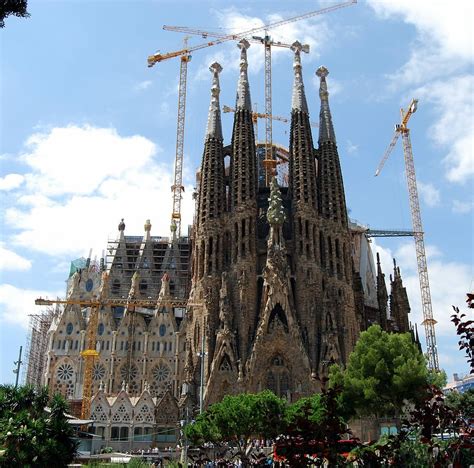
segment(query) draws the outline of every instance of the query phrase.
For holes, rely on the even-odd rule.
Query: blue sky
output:
[[[125,1],[102,0],[86,1],[29,1],[30,19],[8,18],[0,36],[1,65],[0,148],[0,383],[14,381],[12,370],[20,345],[25,345],[28,315],[37,311],[33,301],[39,295],[64,296],[70,260],[86,255],[91,247],[98,258],[123,216],[128,235],[142,235],[144,220],[151,218],[153,235],[167,235],[171,208],[171,177],[174,158],[179,61],[173,58],[148,70],[145,58],[158,49],[163,53],[181,49],[182,35],[162,30],[162,24],[191,26],[207,30],[231,28],[237,32],[332,5],[337,2],[289,1]],[[428,256],[428,264],[441,366],[450,374],[468,370],[449,317],[452,303],[464,307],[465,293],[473,288],[473,208],[474,149],[472,1],[459,1],[449,8],[445,2],[399,0],[386,2],[370,1],[270,31],[276,41],[309,43],[312,51],[303,57],[303,76],[312,120],[318,120],[319,101],[315,71],[323,63],[329,70],[328,85],[350,216],[374,228],[410,228],[410,215],[400,143],[377,179],[373,175],[399,120],[399,108],[407,106],[412,97],[419,98],[419,109],[410,122]],[[185,221],[191,222],[193,175],[200,163],[210,92],[209,65],[216,60],[221,63],[221,104],[234,105],[238,70],[238,50],[234,41],[195,52],[189,65],[185,145]],[[392,255],[396,257],[412,304],[412,322],[422,322],[413,240],[396,238],[373,242],[380,252],[387,276],[390,272]],[[288,117],[291,103],[292,54],[286,49],[273,48],[273,114]],[[249,50],[249,76],[253,101],[263,111],[263,47],[255,44]],[[274,141],[287,146],[289,136],[286,124],[274,122]],[[225,140],[231,142],[232,115],[222,114]],[[203,40],[193,36],[191,46]],[[264,121],[258,128],[263,140]]]

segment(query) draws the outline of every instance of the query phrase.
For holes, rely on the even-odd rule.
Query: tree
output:
[[[469,388],[466,392],[462,393],[456,391],[452,391],[447,394],[445,400],[447,406],[456,411],[460,412],[463,418],[469,421],[474,419],[474,388]]]
[[[8,16],[13,15],[19,17],[28,17],[30,16],[27,10],[27,0],[2,0],[0,7],[0,28],[3,28],[5,25],[4,21]]]
[[[232,448],[237,448],[239,456],[243,459],[247,458],[253,437],[273,438],[281,432],[286,404],[285,400],[275,396],[271,391],[267,390],[257,394],[242,394],[234,396],[229,395],[224,397],[220,402],[214,404],[206,411],[199,415],[193,423],[185,427],[184,432],[193,445],[201,445],[206,442],[217,444],[227,443]]]
[[[356,415],[394,416],[399,414],[406,402],[412,402],[422,397],[422,390],[428,386],[432,378],[429,374],[425,359],[412,340],[410,334],[388,333],[384,331],[377,325],[372,325],[368,330],[362,333],[351,355],[346,370],[337,364],[330,368],[330,386],[341,386],[343,390],[341,396],[343,408],[347,415]]]
[[[73,431],[65,415],[67,404],[59,394],[50,398],[46,389],[37,390],[28,386],[17,388],[6,385],[0,385],[0,466],[19,466],[23,467],[38,466],[61,467],[65,466],[73,460],[76,450],[76,442],[72,439]]]
[[[470,367],[470,373],[474,375],[474,320],[466,320],[466,314],[460,312],[458,307],[452,306],[454,311],[454,315],[451,315],[451,320],[456,327],[457,334],[459,338],[458,344],[461,351],[464,350],[466,355],[467,361]],[[474,294],[468,293],[468,299],[467,300],[468,308],[474,308]]]
[[[340,390],[332,388],[312,396],[303,398],[288,406],[286,412],[284,434],[277,438],[275,445],[275,455],[284,459],[291,467],[320,466],[327,462],[331,466],[343,466],[344,458],[341,454],[342,445],[340,441],[349,432],[346,421],[343,416],[339,398]],[[354,439],[354,444],[347,451],[359,445]]]

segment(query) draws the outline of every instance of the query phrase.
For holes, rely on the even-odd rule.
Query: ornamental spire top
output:
[[[331,142],[335,144],[336,140],[329,105],[326,77],[329,73],[328,68],[322,66],[317,69],[316,74],[320,79],[320,86],[319,93],[321,102],[320,117],[319,142]]]
[[[294,73],[294,80],[292,100],[292,110],[296,110],[308,113],[308,108],[305,94],[303,81],[302,77],[301,50],[306,52],[310,49],[307,45],[303,46],[298,40],[292,44],[291,49],[294,53],[294,61],[293,65]]]
[[[223,140],[219,99],[220,90],[219,81],[219,74],[222,70],[221,64],[214,62],[209,69],[213,75],[213,78],[211,90],[211,100],[209,110],[208,121],[207,125],[206,138],[214,138]]]
[[[243,109],[251,111],[251,102],[249,84],[247,71],[248,67],[247,56],[247,50],[250,46],[250,43],[246,39],[242,39],[237,45],[241,49],[240,64],[240,74],[237,91],[236,104],[236,110]]]

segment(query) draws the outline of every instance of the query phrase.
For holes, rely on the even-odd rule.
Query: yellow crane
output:
[[[152,67],[157,63],[180,56],[180,75],[178,93],[177,131],[174,182],[172,186],[173,200],[171,223],[172,238],[181,236],[181,202],[184,189],[182,182],[182,174],[184,139],[187,78],[187,65],[191,58],[192,52],[233,40],[240,40],[258,32],[285,25],[294,22],[330,12],[355,4],[358,0],[352,0],[276,22],[263,26],[250,29],[237,34],[220,35],[218,39],[187,48],[187,40],[185,39],[184,47],[179,50],[162,54],[158,51],[147,58],[148,67]],[[280,46],[281,43],[272,41],[266,34],[264,39],[255,38],[251,41],[258,41],[265,44],[265,69],[266,73],[265,90],[266,114],[271,116],[271,45]],[[164,25],[162,29],[199,35],[206,37],[212,33],[197,29],[175,26],[168,26]],[[269,167],[276,166],[271,162],[273,155],[267,151],[271,149],[271,119],[266,119],[266,139],[267,161],[271,155]]]
[[[144,300],[107,298],[108,273],[103,272],[102,277],[102,285],[98,299],[57,299],[53,300],[40,297],[35,300],[35,305],[48,306],[55,304],[74,305],[78,305],[82,307],[90,307],[90,312],[89,319],[86,330],[86,349],[81,352],[84,362],[83,386],[81,412],[81,419],[88,420],[90,416],[93,382],[92,376],[94,363],[99,354],[96,349],[99,312],[102,308],[106,307],[121,306],[134,311],[136,307],[151,308],[156,308],[158,301],[149,299]],[[170,299],[159,303],[172,307],[188,307],[187,300],[178,300]]]
[[[406,111],[400,108],[401,122],[395,126],[395,133],[376,171],[375,176],[378,176],[395,146],[400,135],[402,136],[402,142],[405,164],[405,168],[408,190],[416,252],[422,304],[423,320],[422,325],[424,325],[426,338],[428,362],[429,368],[435,371],[439,370],[437,347],[436,342],[435,327],[436,321],[433,316],[427,264],[421,215],[412,148],[410,138],[410,131],[407,125],[410,118],[417,110],[418,100],[412,99]]]

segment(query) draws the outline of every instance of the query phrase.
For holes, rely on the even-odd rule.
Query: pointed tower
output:
[[[226,192],[223,147],[223,139],[219,99],[220,88],[219,77],[222,67],[216,62],[209,67],[212,75],[211,99],[201,167],[195,228],[194,232],[193,263],[193,277],[189,299],[192,304],[200,304],[188,309],[186,320],[186,341],[191,345],[189,350],[193,362],[188,364],[186,387],[189,394],[197,396],[199,392],[198,384],[201,380],[201,374],[206,384],[209,376],[209,363],[212,362],[216,338],[215,332],[219,326],[219,289],[223,264],[223,254],[226,250],[224,243],[224,225]],[[199,359],[199,355],[205,347],[206,359]],[[201,366],[205,366],[202,373]]]
[[[197,228],[197,233],[199,240],[195,247],[195,267],[194,272],[198,279],[211,274],[219,269],[217,253],[219,249],[219,220],[224,212],[225,202],[225,191],[223,149],[223,140],[219,99],[220,90],[219,81],[219,74],[223,69],[217,62],[210,65],[210,70],[213,75],[211,91],[211,99],[200,174],[200,179],[198,195]]]
[[[224,250],[224,262],[229,271],[229,279],[237,287],[233,287],[231,305],[232,309],[233,325],[238,330],[239,336],[237,355],[244,362],[249,350],[250,342],[255,331],[257,312],[255,306],[257,299],[257,240],[257,163],[249,84],[247,72],[247,50],[250,45],[246,40],[241,40],[238,45],[240,49],[240,72],[237,86],[236,107],[232,136],[229,187],[230,195],[230,211],[227,226],[224,235],[226,240]]]
[[[312,136],[308,108],[303,81],[301,59],[302,45],[297,41],[290,47],[294,53],[294,60],[293,64],[294,78],[292,100],[290,140],[289,147],[290,156],[289,173],[289,195],[291,200],[292,212],[293,254],[295,269],[295,293],[298,300],[296,304],[296,313],[304,331],[305,343],[314,368],[317,349],[317,316],[316,311],[320,311],[321,281],[318,267],[319,261],[319,224],[317,208],[317,198],[315,152]]]
[[[385,280],[385,275],[382,271],[379,254],[377,251],[377,296],[379,315],[379,323],[383,330],[388,331],[387,324],[387,315],[388,295]]]
[[[320,86],[319,93],[321,102],[320,115],[318,166],[319,169],[318,178],[320,194],[319,198],[320,214],[324,217],[331,220],[345,228],[347,227],[347,214],[342,175],[334,130],[330,111],[326,78],[329,72],[326,68],[322,66],[316,71],[316,75],[320,78]]]
[[[308,215],[313,215],[317,206],[316,193],[316,173],[313,143],[307,103],[302,76],[301,55],[302,46],[298,41],[293,44],[291,48],[294,52],[294,80],[292,102],[290,144],[290,186],[293,204],[295,211],[302,211],[304,208],[309,209]]]
[[[329,71],[324,67],[320,67],[315,73],[320,79],[319,95],[321,103],[319,137],[317,156],[318,210],[320,227],[319,234],[319,259],[322,275],[322,292],[323,300],[320,330],[322,343],[319,358],[320,374],[327,372],[327,358],[325,349],[331,349],[331,361],[346,362],[358,336],[361,327],[364,327],[365,319],[361,284],[354,281],[351,252],[351,237],[348,224],[341,168],[329,105],[326,77]]]
[[[230,168],[230,172],[231,210],[235,211],[236,209],[252,205],[256,198],[257,182],[257,166],[254,131],[252,119],[252,114],[250,92],[247,71],[248,66],[247,59],[247,50],[250,44],[244,39],[237,44],[241,51],[240,64],[240,75],[237,89],[236,104],[236,109],[234,120],[232,139],[232,156]]]
[[[390,311],[390,314],[394,331],[405,333],[410,331],[408,316],[410,309],[406,288],[403,285],[402,279],[399,268],[396,264],[395,258],[394,261],[394,269],[393,278],[391,277]]]

